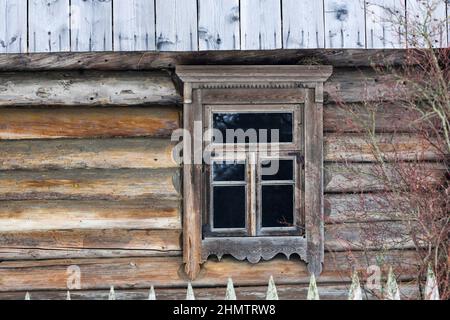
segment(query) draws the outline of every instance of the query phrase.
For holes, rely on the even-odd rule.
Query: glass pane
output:
[[[283,142],[281,143],[293,142],[293,114],[288,112],[286,113],[213,113],[213,128],[219,130],[222,135],[222,141],[214,141],[217,143],[250,143],[260,143]],[[234,130],[239,130],[239,129],[243,130],[245,136],[241,139],[235,134]],[[270,130],[278,130],[279,137],[277,139],[276,135]],[[227,139],[227,130],[232,130],[230,135]]]
[[[283,180],[294,181],[294,160],[266,160],[262,162],[262,180],[266,181]]]
[[[232,163],[233,162],[213,162],[213,181],[245,181],[245,164],[236,162]]]
[[[292,185],[271,185],[269,186],[262,186],[262,227],[291,227],[293,224],[294,200],[293,195],[294,190]]]
[[[245,228],[245,212],[246,214],[245,186],[213,186],[213,227],[218,229],[227,228]]]

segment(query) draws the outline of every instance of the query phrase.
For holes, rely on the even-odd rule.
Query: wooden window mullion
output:
[[[248,201],[247,220],[247,224],[248,232],[249,236],[256,236],[257,232],[257,225],[256,227],[257,221],[256,217],[257,211],[256,213],[257,208],[256,204],[257,194],[257,173],[256,169],[257,163],[257,156],[256,152],[249,152],[247,155],[247,161],[248,183]]]

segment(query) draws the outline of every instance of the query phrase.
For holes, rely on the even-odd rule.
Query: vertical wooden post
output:
[[[202,128],[201,98],[201,94],[200,90],[195,90],[193,94],[193,100],[190,99],[190,94],[184,102],[184,129],[189,133],[189,137],[184,137],[184,157],[183,174],[184,204],[183,221],[184,225],[183,240],[183,255],[185,266],[185,272],[191,280],[195,279],[200,271],[201,259],[201,198],[196,195],[201,194],[202,178],[202,162],[198,163],[198,152],[202,150],[202,138],[200,132],[200,138],[194,128],[195,122]]]
[[[323,104],[321,100],[322,94],[322,85],[318,85],[315,89],[306,89],[305,110],[305,189],[305,211],[309,214],[306,214],[305,220],[307,243],[307,254],[308,268],[309,272],[317,276],[321,274],[322,269],[324,245],[323,240],[323,152]]]

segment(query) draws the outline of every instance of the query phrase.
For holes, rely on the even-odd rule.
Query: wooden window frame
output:
[[[225,254],[230,254],[240,260],[247,260],[252,263],[273,258],[276,254],[283,253],[288,257],[295,252],[308,264],[308,270],[317,275],[321,274],[324,252],[323,209],[323,83],[331,76],[332,66],[177,66],[176,73],[183,83],[184,108],[183,113],[184,128],[190,132],[190,136],[184,139],[183,190],[183,260],[185,264],[185,271],[190,279],[195,279],[200,271],[202,265],[210,255],[216,255],[219,259]],[[302,192],[304,233],[300,235],[244,237],[203,238],[202,226],[205,219],[205,205],[209,204],[206,196],[210,184],[205,177],[203,163],[189,163],[188,159],[202,159],[204,148],[203,132],[209,123],[205,116],[207,108],[223,108],[229,111],[233,109],[233,105],[244,105],[249,108],[255,107],[268,108],[275,106],[292,105],[303,106],[303,116],[304,138],[297,134],[293,135],[303,142],[303,154],[304,168]],[[201,124],[202,132],[194,132],[194,123]],[[289,148],[281,148],[279,152],[290,151]]]

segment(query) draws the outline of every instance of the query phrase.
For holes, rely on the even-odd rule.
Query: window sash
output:
[[[304,219],[302,182],[303,178],[303,171],[301,161],[298,160],[302,158],[301,152],[282,152],[272,156],[262,155],[256,152],[249,152],[245,153],[240,152],[226,155],[212,156],[210,165],[206,165],[205,176],[206,195],[205,204],[206,212],[205,237],[236,236],[258,237],[261,236],[279,236],[298,235],[303,234],[304,227],[303,226]],[[245,206],[246,210],[245,215],[245,228],[214,228],[214,205],[213,194],[215,186],[245,186],[246,202]],[[272,185],[293,185],[293,227],[262,227],[262,187]],[[213,181],[213,174],[212,169],[213,163],[230,161],[232,159],[237,159],[236,162],[241,163],[245,162],[246,168],[245,181]],[[267,160],[289,160],[293,161],[293,175],[292,180],[272,181],[262,181],[262,163]]]

